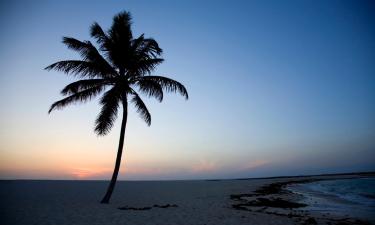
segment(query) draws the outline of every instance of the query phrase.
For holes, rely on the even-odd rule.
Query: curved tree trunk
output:
[[[101,202],[102,203],[108,204],[110,199],[116,183],[120,167],[122,154],[124,141],[126,125],[127,121],[127,102],[124,98],[122,102],[123,104],[123,115],[121,128],[120,137],[117,155],[116,159],[115,166],[111,180],[106,193]]]

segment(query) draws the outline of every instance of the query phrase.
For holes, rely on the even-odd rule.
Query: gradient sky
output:
[[[65,47],[61,42],[62,36],[70,36],[83,40],[89,40],[89,27],[95,21],[107,30],[115,13],[128,9],[133,15],[133,34],[155,38],[163,49],[165,61],[153,74],[168,76],[183,83],[189,91],[190,98],[187,102],[180,96],[168,94],[162,103],[144,98],[152,115],[152,124],[149,128],[131,108],[129,117],[120,179],[192,179],[250,177],[364,171],[375,171],[375,7],[373,1],[266,1],[92,1],[21,1],[0,1],[0,50],[0,104],[0,179],[109,179],[114,165],[119,135],[119,119],[110,134],[104,137],[97,137],[93,130],[95,118],[100,110],[97,99],[87,104],[75,105],[47,114],[50,105],[61,97],[58,91],[75,79],[62,73],[43,71],[44,67],[58,60],[78,59],[78,55]]]

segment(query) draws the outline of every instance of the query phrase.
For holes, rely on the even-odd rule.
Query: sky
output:
[[[108,29],[115,14],[125,10],[133,15],[133,36],[144,34],[157,40],[163,51],[164,62],[152,74],[167,76],[184,84],[189,93],[189,101],[175,94],[167,94],[162,103],[142,96],[152,115],[152,123],[150,127],[130,108],[119,180],[213,179],[354,172],[375,170],[375,6],[373,1],[330,0],[302,1],[249,1],[4,1],[0,2],[0,69],[0,179],[109,179],[114,166],[121,123],[119,119],[109,135],[99,138],[93,131],[95,119],[100,109],[97,99],[85,104],[72,105],[60,111],[47,112],[51,104],[61,98],[59,91],[76,78],[62,73],[43,70],[47,66],[59,60],[79,59],[79,55],[66,48],[61,42],[63,35],[90,41],[89,26],[97,21],[104,29]]]

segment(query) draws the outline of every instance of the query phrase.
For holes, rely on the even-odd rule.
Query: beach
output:
[[[325,212],[303,210],[308,208],[305,197],[300,193],[291,191],[288,187],[298,184],[310,183],[315,181],[370,177],[374,178],[374,174],[348,174],[346,175],[305,176],[297,177],[286,177],[262,179],[210,180],[184,181],[118,181],[116,188],[110,204],[99,204],[100,199],[104,193],[108,182],[104,181],[45,181],[22,180],[0,181],[0,209],[1,224],[7,225],[30,224],[78,224],[82,225],[109,224],[184,224],[188,225],[231,224],[274,224],[373,224],[373,218],[357,218],[352,215],[332,215]]]

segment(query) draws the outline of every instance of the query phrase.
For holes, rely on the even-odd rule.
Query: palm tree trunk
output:
[[[127,121],[127,103],[126,99],[123,99],[122,104],[123,102],[123,115],[121,128],[120,137],[117,155],[116,159],[115,166],[111,180],[106,193],[102,200],[101,201],[102,204],[108,204],[115,186],[117,179],[120,167],[122,154],[124,141],[126,125]]]

